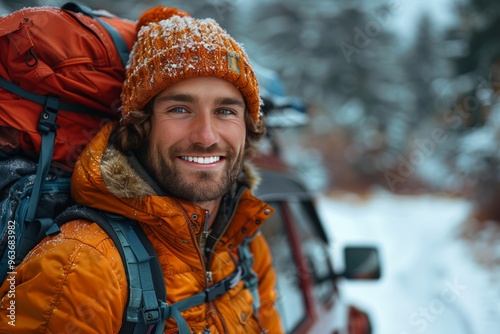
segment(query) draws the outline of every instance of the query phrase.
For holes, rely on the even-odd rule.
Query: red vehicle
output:
[[[341,273],[335,272],[331,251],[331,245],[315,207],[313,196],[275,151],[259,156],[254,162],[259,169],[262,180],[255,194],[275,208],[276,212],[261,229],[271,248],[274,266],[277,272],[278,307],[287,333],[294,334],[316,333],[327,334],[371,334],[371,327],[368,315],[352,306],[347,305],[342,299],[337,283],[339,279],[376,279],[380,277],[380,267],[377,249],[370,247],[351,247],[344,249],[344,269]],[[300,120],[305,118],[296,115],[291,118],[285,113],[290,112],[301,113],[299,100],[293,99],[291,105],[284,96],[271,100],[274,97],[264,90],[263,96],[265,112],[274,125],[279,124],[279,118],[284,115],[287,124],[291,125],[290,119]],[[266,82],[260,77],[261,84]]]

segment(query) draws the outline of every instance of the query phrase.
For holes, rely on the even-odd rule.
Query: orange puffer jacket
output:
[[[283,332],[280,319],[275,307],[276,294],[274,287],[276,279],[267,243],[258,231],[260,225],[272,213],[272,208],[252,195],[248,189],[242,193],[230,222],[214,246],[209,268],[205,267],[199,244],[206,214],[202,208],[176,201],[168,197],[157,195],[128,162],[127,158],[107,143],[114,124],[109,124],[103,128],[82,154],[73,174],[73,196],[77,202],[94,208],[112,211],[139,221],[156,251],[163,270],[169,304],[182,300],[207,288],[207,277],[211,275],[214,284],[235,271],[235,251],[244,238],[255,236],[250,245],[255,260],[253,268],[258,275],[260,300],[258,315],[254,315],[251,294],[242,281],[224,295],[211,302],[187,309],[182,314],[193,333],[201,333],[205,330],[210,333],[262,333],[264,328],[271,334]],[[16,269],[14,291],[8,280],[0,288],[0,333],[89,333],[110,334],[119,332],[128,296],[128,287],[124,268],[119,254],[112,241],[96,223],[78,219],[63,225],[61,233],[56,236],[47,238],[30,253]],[[177,325],[171,318],[166,324],[165,333],[177,333]],[[12,313],[15,317],[15,326],[12,325]]]

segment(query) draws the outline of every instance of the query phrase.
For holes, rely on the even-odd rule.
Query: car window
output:
[[[282,319],[286,332],[291,333],[300,323],[306,319],[306,310],[304,296],[300,284],[299,277],[299,273],[293,256],[292,247],[284,226],[283,204],[270,202],[269,204],[275,208],[275,212],[262,227],[262,231],[270,247],[273,259],[273,265],[277,275],[277,288],[278,294],[277,307]]]
[[[288,202],[291,213],[296,223],[298,235],[302,249],[303,254],[305,258],[304,261],[310,274],[313,279],[315,300],[323,302],[327,302],[334,293],[334,284],[332,280],[333,274],[332,265],[328,248],[325,242],[320,236],[317,225],[313,220],[315,218],[312,214],[313,207],[311,202],[307,201],[297,201]]]

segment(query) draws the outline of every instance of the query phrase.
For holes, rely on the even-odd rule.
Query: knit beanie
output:
[[[121,95],[122,105],[122,123],[127,124],[127,115],[133,110],[142,110],[151,99],[167,87],[184,79],[203,76],[214,76],[225,80],[233,84],[241,93],[254,123],[258,124],[261,117],[259,90],[257,80],[245,51],[235,40],[212,19],[194,19],[184,12],[174,8],[159,6],[151,9],[142,14],[138,21],[137,27],[138,31],[137,39],[132,49],[126,71],[126,77]]]

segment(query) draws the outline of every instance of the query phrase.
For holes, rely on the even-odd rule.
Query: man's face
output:
[[[152,127],[147,146],[148,160],[144,162],[159,184],[172,196],[195,203],[200,203],[219,200],[236,180],[242,166],[246,134],[245,119],[245,105],[243,97],[237,88],[227,81],[213,77],[198,77],[184,80],[173,85],[160,92],[155,98],[153,104]]]

